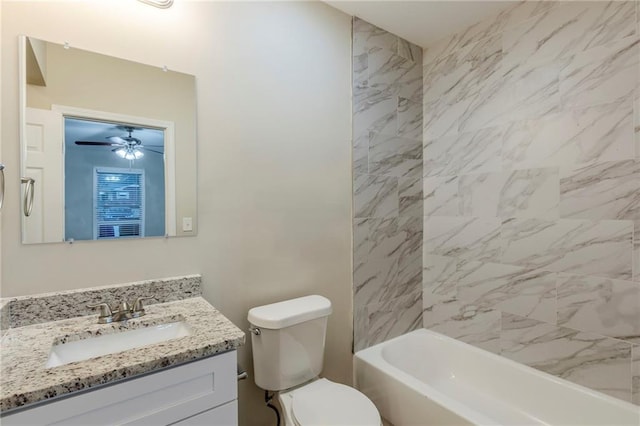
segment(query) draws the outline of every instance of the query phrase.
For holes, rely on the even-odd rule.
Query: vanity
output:
[[[200,277],[196,275],[183,277],[15,298],[3,301],[1,311],[4,324],[10,326],[3,331],[0,388],[1,421],[3,425],[68,424],[168,425],[237,424],[237,348],[244,343],[245,335],[201,296]],[[144,316],[99,325],[98,318],[87,305],[124,300],[134,300],[142,296],[151,296],[144,308]]]

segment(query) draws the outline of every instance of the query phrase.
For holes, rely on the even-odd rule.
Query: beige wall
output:
[[[2,144],[3,160],[9,166],[7,203],[2,218],[2,295],[25,294],[192,273],[202,273],[206,298],[243,329],[247,329],[246,314],[249,307],[315,292],[330,297],[335,307],[329,323],[325,375],[345,383],[351,380],[351,297],[350,46],[350,17],[321,3],[261,3],[177,2],[170,10],[159,10],[134,1],[116,2],[105,1],[61,3],[2,2]],[[198,117],[198,194],[199,232],[197,237],[29,246],[20,245],[18,169],[19,165],[17,67],[17,37],[20,33],[103,53],[196,75],[197,83]],[[241,419],[244,424],[264,424],[273,420],[273,414],[263,406],[261,393],[250,380],[240,384]],[[249,347],[240,351],[240,360],[245,367],[251,366]],[[136,261],[113,263],[125,257]]]

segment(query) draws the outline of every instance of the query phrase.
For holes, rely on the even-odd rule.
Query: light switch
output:
[[[182,230],[185,232],[189,232],[193,231],[193,225],[192,218],[190,217],[183,217],[182,223],[183,222],[182,226]]]

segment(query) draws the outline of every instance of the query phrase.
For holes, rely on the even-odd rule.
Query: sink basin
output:
[[[175,322],[104,335],[52,346],[46,366],[50,368],[78,361],[86,360],[104,355],[111,354],[158,343],[185,336],[191,335],[191,330],[187,323],[181,321]]]

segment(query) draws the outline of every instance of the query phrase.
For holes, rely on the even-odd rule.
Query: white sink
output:
[[[51,368],[70,363],[89,359],[166,341],[177,338],[191,335],[191,329],[185,322],[181,321],[120,332],[104,335],[66,343],[53,345],[50,352],[46,367]]]

